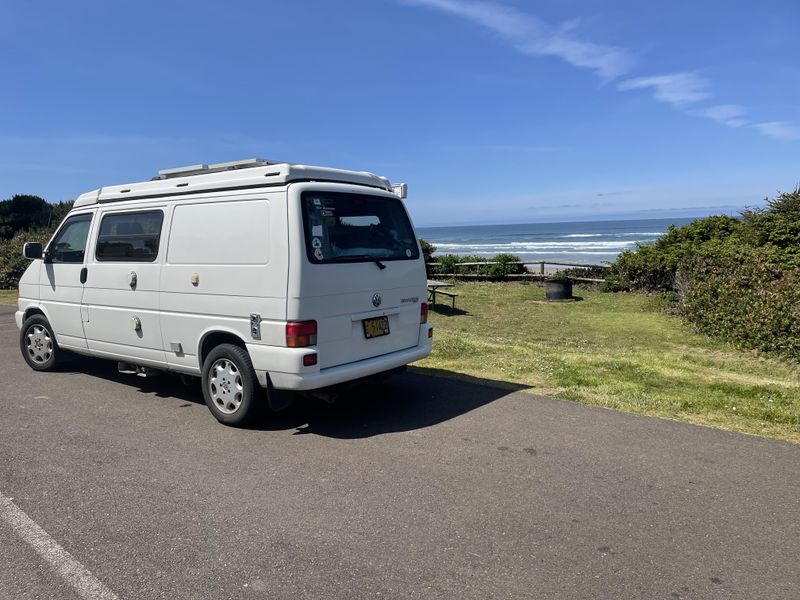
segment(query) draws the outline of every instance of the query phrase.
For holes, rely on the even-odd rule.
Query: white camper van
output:
[[[427,320],[425,265],[414,230],[403,203],[406,188],[373,174],[252,159],[243,161],[164,170],[151,181],[103,188],[81,195],[45,249],[34,243],[25,244],[25,256],[33,261],[20,280],[17,320],[22,356],[34,370],[52,370],[64,350],[119,361],[121,371],[143,374],[163,370],[201,377],[205,402],[218,421],[237,426],[251,417],[259,401],[258,387],[265,388],[272,404],[287,391],[318,390],[399,369],[430,354],[432,329]]]

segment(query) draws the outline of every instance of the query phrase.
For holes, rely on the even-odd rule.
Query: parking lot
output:
[[[117,374],[113,363],[84,358],[56,373],[36,374],[20,359],[12,307],[0,307],[0,453],[0,598],[667,598],[800,598],[800,446],[579,405],[472,381],[455,381],[416,369],[383,385],[366,387],[335,406],[305,400],[249,430],[227,428],[214,421],[196,390],[169,376],[147,379]]]

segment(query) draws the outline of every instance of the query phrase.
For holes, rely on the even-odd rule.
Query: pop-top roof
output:
[[[80,195],[74,203],[75,207],[87,206],[97,203],[103,203],[168,195],[177,195],[243,188],[252,188],[281,185],[295,181],[327,181],[357,184],[393,191],[392,186],[388,179],[370,173],[255,159],[213,164],[201,164],[173,169],[162,170],[150,181],[105,187]]]

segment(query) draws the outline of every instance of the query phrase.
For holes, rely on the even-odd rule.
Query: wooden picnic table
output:
[[[436,304],[436,294],[438,293],[446,296],[451,299],[452,308],[454,308],[455,300],[458,294],[454,292],[441,291],[440,288],[454,287],[453,283],[439,281],[427,279],[428,300],[431,302],[431,307],[434,308]]]

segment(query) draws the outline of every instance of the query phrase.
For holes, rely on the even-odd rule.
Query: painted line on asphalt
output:
[[[61,546],[7,497],[0,492],[0,518],[4,521],[51,566],[53,570],[72,586],[80,598],[84,600],[118,600],[120,599],[95,577],[68,552]]]

